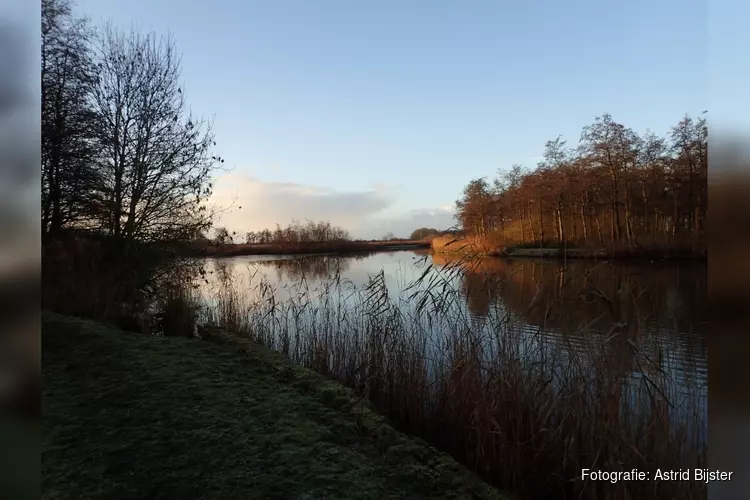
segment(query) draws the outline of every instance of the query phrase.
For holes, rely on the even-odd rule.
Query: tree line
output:
[[[109,25],[94,29],[86,18],[74,16],[70,0],[42,0],[41,94],[42,106],[42,227],[44,236],[55,236],[70,228],[92,231],[122,242],[168,242],[188,240],[211,227],[212,211],[205,202],[211,193],[211,175],[224,161],[212,151],[216,144],[208,122],[189,113],[180,79],[180,61],[173,38],[122,30]]]
[[[575,245],[614,248],[688,249],[702,252],[705,248],[707,201],[707,121],[705,112],[695,119],[687,115],[663,137],[650,132],[640,135],[616,121],[608,114],[595,118],[594,123],[583,128],[578,145],[571,147],[560,137],[546,143],[543,160],[532,170],[516,164],[508,170],[498,170],[496,177],[490,181],[485,178],[474,179],[464,188],[462,198],[457,201],[457,220],[466,233],[497,241],[501,245]]]
[[[349,232],[342,228],[331,225],[331,223],[326,221],[315,222],[309,221],[304,224],[298,221],[294,221],[286,227],[277,224],[275,229],[265,229],[258,231],[251,231],[246,233],[246,244],[275,244],[279,245],[292,244],[329,243],[347,241],[351,240]]]
[[[443,234],[443,232],[433,228],[421,227],[414,230],[410,235],[409,240],[422,240],[439,236]]]

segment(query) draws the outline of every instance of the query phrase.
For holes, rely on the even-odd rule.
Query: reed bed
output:
[[[365,287],[357,287],[337,274],[323,285],[311,285],[303,273],[285,292],[286,300],[277,300],[277,291],[258,273],[245,282],[226,272],[204,291],[201,321],[251,338],[358,391],[399,428],[424,439],[452,455],[493,484],[526,498],[633,499],[706,497],[706,484],[689,481],[640,481],[598,482],[581,480],[582,469],[610,471],[655,471],[706,467],[705,418],[705,387],[686,388],[675,382],[657,344],[646,349],[632,340],[638,321],[615,324],[607,338],[592,337],[583,348],[545,340],[542,329],[531,334],[517,330],[517,318],[505,311],[493,311],[481,324],[467,312],[455,277],[473,263],[467,258],[441,269],[424,264],[422,274],[398,295],[390,294],[383,272],[372,277]],[[614,354],[614,343],[631,351],[625,360]]]

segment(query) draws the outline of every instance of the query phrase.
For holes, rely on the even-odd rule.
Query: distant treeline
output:
[[[444,234],[444,232],[433,228],[422,227],[413,231],[410,236],[410,240],[425,240],[433,238]]]
[[[347,231],[324,221],[302,223],[294,221],[285,228],[277,224],[276,228],[247,232],[244,244],[224,227],[215,228],[213,239],[205,238],[194,241],[193,250],[197,251],[197,255],[210,256],[227,256],[283,254],[283,255],[325,253],[347,254],[372,252],[389,249],[406,240],[390,238],[379,240],[353,240]],[[411,247],[427,248],[429,243],[423,242],[408,242]]]
[[[288,226],[283,227],[278,223],[274,229],[264,229],[256,231],[245,232],[244,243],[250,245],[287,245],[333,243],[352,241],[350,233],[345,229],[333,225],[327,221],[308,221],[304,223],[297,221],[292,221]],[[407,241],[426,240],[449,233],[437,229],[422,227],[413,231],[409,238],[398,238],[392,233],[388,233],[381,238],[382,241]],[[213,244],[226,244],[239,243],[236,233],[230,233],[226,227],[216,227],[214,231]]]
[[[457,201],[457,219],[466,233],[494,242],[496,246],[533,244],[552,246],[567,244],[613,248],[688,249],[702,252],[705,248],[707,197],[707,125],[705,112],[697,120],[687,116],[674,126],[665,138],[649,132],[641,136],[605,114],[583,129],[578,145],[570,148],[560,137],[546,143],[543,160],[533,171],[517,165],[506,171],[499,170],[496,177],[489,183],[486,178],[474,179],[465,187],[462,198]]]
[[[328,243],[346,241],[350,241],[351,239],[349,232],[342,228],[334,226],[329,222],[322,221],[318,222],[309,221],[304,224],[298,221],[294,221],[285,228],[277,224],[275,229],[265,229],[258,231],[251,231],[246,233],[244,241],[248,244],[295,244],[318,243]]]

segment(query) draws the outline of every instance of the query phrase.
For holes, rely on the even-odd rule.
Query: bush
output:
[[[195,293],[191,287],[187,286],[181,286],[169,290],[161,300],[160,308],[155,315],[156,332],[168,336],[174,336],[191,337],[196,335],[197,330],[199,303]]]

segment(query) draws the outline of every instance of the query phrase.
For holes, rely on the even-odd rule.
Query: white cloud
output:
[[[218,216],[217,225],[224,226],[240,235],[248,231],[274,227],[278,223],[283,226],[295,220],[328,221],[332,224],[349,230],[353,236],[361,238],[379,238],[389,232],[405,237],[418,227],[432,227],[444,229],[454,225],[453,215],[454,209],[453,204],[434,209],[415,210],[400,216],[383,217],[383,213],[397,202],[396,187],[379,184],[366,191],[352,192],[337,191],[328,187],[307,185],[288,182],[266,182],[250,176],[230,173],[216,179],[212,201],[221,207],[230,207]]]
[[[391,232],[398,237],[408,237],[416,228],[425,227],[441,230],[445,230],[454,227],[456,224],[454,217],[455,209],[454,205],[447,205],[436,209],[424,209],[414,210],[403,215],[404,216],[372,220],[368,232],[374,238],[378,238],[389,232]]]

